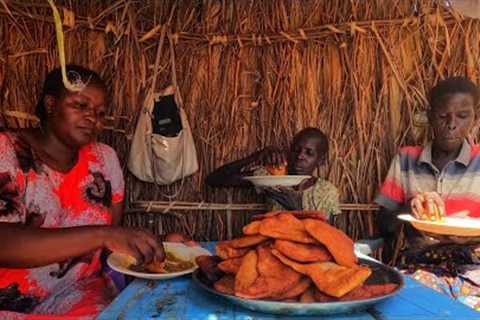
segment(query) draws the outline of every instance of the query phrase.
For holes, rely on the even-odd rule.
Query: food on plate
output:
[[[270,238],[260,235],[249,235],[247,236],[241,237],[231,240],[227,241],[228,245],[233,248],[237,249],[241,248],[250,247],[261,243],[269,239]]]
[[[226,275],[214,283],[214,285],[213,285],[215,289],[222,293],[233,295],[235,293],[234,289],[235,283],[235,277],[231,275]]]
[[[263,215],[243,228],[246,235],[233,240],[219,242],[216,247],[219,258],[215,260],[211,258],[203,263],[199,263],[200,271],[212,274],[212,270],[218,271],[215,282],[208,281],[217,291],[247,299],[260,299],[287,302],[302,302],[306,303],[356,300],[385,295],[395,290],[399,286],[395,284],[373,285],[364,284],[372,272],[371,268],[359,264],[354,253],[353,242],[345,233],[325,223],[322,213],[308,212],[305,216],[297,212],[279,211]],[[216,269],[211,265],[216,262]],[[208,279],[216,278],[208,275]]]
[[[285,165],[268,165],[265,167],[268,173],[274,176],[288,175],[287,174],[287,166]]]
[[[257,262],[258,258],[257,254],[255,250],[250,250],[243,258],[240,266],[235,276],[235,293],[242,292],[248,288],[254,283],[258,276],[257,267]]]
[[[357,264],[357,259],[354,250],[354,242],[342,231],[324,222],[312,219],[305,219],[303,222],[307,232],[311,236],[326,247],[332,255],[336,263],[343,266],[352,267]]]
[[[298,262],[319,262],[330,261],[333,259],[332,256],[326,248],[322,245],[308,244],[304,244],[290,241],[286,240],[281,240],[279,239],[274,241],[273,247],[289,258],[294,260]]]
[[[303,277],[290,289],[286,291],[280,293],[276,295],[272,295],[272,299],[275,300],[283,300],[297,297],[301,295],[311,286],[312,282],[309,277]]]
[[[230,246],[231,245],[227,242],[222,242],[216,245],[216,251],[217,255],[221,257],[223,259],[227,259],[244,256],[248,251],[248,248],[237,249]]]
[[[285,212],[281,212],[281,213],[277,215],[272,217],[268,217],[262,220],[259,229],[259,233],[264,236],[276,239],[290,240],[302,243],[316,243],[315,239],[308,234],[302,221],[290,214]]]
[[[256,250],[258,255],[258,264],[255,266],[259,276],[254,283],[246,289],[237,291],[234,293],[238,296],[245,298],[255,298],[255,299],[271,297],[277,295],[294,287],[301,280],[301,274],[290,268],[273,256],[271,248],[268,246],[258,246]],[[236,278],[242,277],[241,273],[237,273]]]
[[[417,194],[411,201],[411,206],[413,215],[418,219],[423,220],[427,220],[432,221],[441,222],[445,221],[445,205],[443,200],[439,194],[435,192],[423,192]]]
[[[341,297],[355,288],[359,286],[371,275],[371,268],[361,266],[347,267],[330,262],[320,262],[305,264],[296,263],[283,255],[273,248],[272,253],[284,263],[298,272],[309,276],[313,281],[318,289],[330,296],[337,297]]]
[[[222,271],[226,273],[235,274],[237,273],[241,265],[243,258],[244,257],[236,257],[238,258],[233,258],[225,260],[222,261],[218,263],[218,268]]]
[[[259,234],[259,229],[261,222],[262,221],[254,221],[246,225],[242,228],[243,233],[246,235],[255,235]]]
[[[140,265],[130,265],[130,269],[137,272],[158,273],[170,273],[179,272],[193,268],[196,265],[191,261],[182,259],[176,256],[171,252],[166,252],[166,259],[162,262],[154,261],[148,264]]]

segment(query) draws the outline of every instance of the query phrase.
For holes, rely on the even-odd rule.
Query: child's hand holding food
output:
[[[412,214],[415,218],[420,220],[439,221],[444,221],[445,217],[445,205],[443,200],[437,192],[423,192],[417,194],[411,201],[411,210]]]

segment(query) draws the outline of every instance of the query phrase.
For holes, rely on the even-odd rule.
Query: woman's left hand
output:
[[[201,246],[190,237],[181,233],[170,233],[166,235],[164,239],[165,242],[177,242],[182,243],[188,246],[194,247],[197,246]]]
[[[263,192],[269,197],[276,201],[286,209],[289,210],[303,210],[303,192],[295,190],[291,188],[285,187],[269,187],[263,189]]]

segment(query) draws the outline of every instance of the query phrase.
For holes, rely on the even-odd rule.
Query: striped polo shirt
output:
[[[378,204],[392,211],[396,211],[411,200],[417,193],[436,191],[445,202],[446,214],[450,215],[465,210],[469,210],[469,217],[480,217],[480,145],[471,145],[465,140],[458,156],[455,160],[451,161],[440,171],[432,164],[432,144],[428,143],[425,147],[417,146],[411,146],[403,147],[393,160],[385,180],[375,200]]]

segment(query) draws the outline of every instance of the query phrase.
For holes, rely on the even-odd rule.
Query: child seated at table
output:
[[[271,210],[318,210],[323,211],[327,218],[340,212],[339,207],[339,197],[337,189],[332,183],[323,178],[312,176],[315,169],[319,166],[324,164],[328,156],[328,140],[325,134],[318,128],[306,128],[297,133],[294,137],[289,151],[285,152],[276,147],[270,146],[254,153],[245,158],[223,165],[208,175],[206,182],[209,186],[220,187],[252,187],[251,183],[244,179],[245,176],[257,175],[267,175],[271,174],[266,167],[275,167],[286,166],[286,173],[290,175],[307,175],[312,177],[304,181],[295,188],[278,187],[262,189],[270,201]]]

